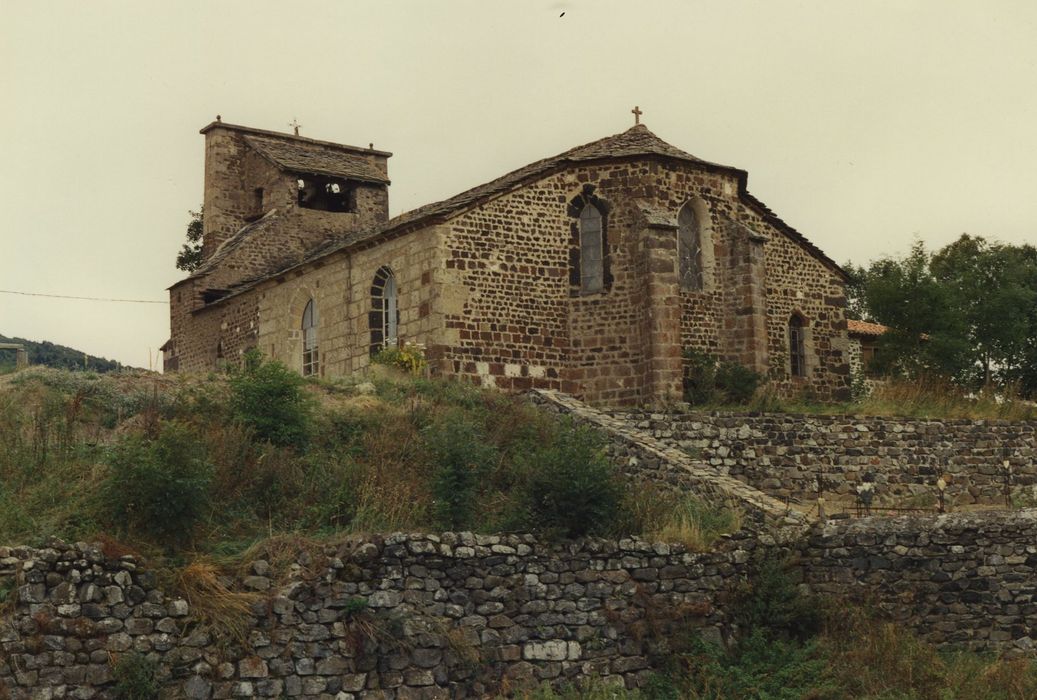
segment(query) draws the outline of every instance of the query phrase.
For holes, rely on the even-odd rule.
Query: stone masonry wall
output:
[[[688,555],[679,547],[632,540],[584,541],[548,547],[529,536],[446,534],[373,537],[299,556],[284,581],[275,580],[266,561],[256,561],[242,578],[227,581],[233,589],[254,594],[245,647],[220,637],[198,623],[188,602],[158,588],[155,577],[130,555],[112,560],[94,546],[55,543],[44,549],[0,548],[0,581],[12,579],[17,598],[0,623],[0,695],[13,700],[47,698],[112,698],[112,665],[124,654],[137,652],[156,662],[166,698],[290,697],[296,698],[437,698],[483,696],[501,690],[594,675],[632,688],[645,682],[652,644],[678,624],[720,642],[724,621],[712,601],[743,576],[755,542],[745,538],[728,540],[727,552]]]
[[[1002,447],[1008,445],[1012,470],[1012,491],[1016,499],[1031,503],[1037,483],[1037,424],[1030,422],[907,419],[854,416],[812,416],[783,414],[653,413],[641,411],[615,411],[612,417],[694,457],[696,462],[751,485],[778,499],[791,498],[802,502],[815,500],[818,473],[822,474],[827,499],[855,499],[856,487],[867,473],[874,475],[877,501],[891,503],[920,502],[934,504],[936,479],[942,474],[950,476],[947,494],[953,505],[985,504],[1004,505],[1002,459]]]
[[[528,535],[491,536],[448,534],[368,536],[316,551],[300,550],[285,575],[276,577],[268,561],[256,560],[243,575],[222,580],[232,590],[253,596],[242,645],[199,623],[192,604],[159,588],[156,577],[134,556],[106,557],[97,546],[54,542],[42,549],[0,547],[0,584],[13,593],[0,619],[0,696],[16,700],[113,698],[113,667],[125,653],[140,653],[156,664],[164,698],[283,697],[312,699],[485,697],[502,690],[595,677],[630,688],[642,685],[651,672],[652,650],[669,635],[691,631],[721,644],[735,631],[725,620],[725,593],[747,577],[760,556],[788,554],[787,546],[742,534],[724,539],[718,551],[690,555],[679,547],[636,540],[587,540],[547,546]],[[798,574],[811,590],[832,600],[870,604],[933,643],[1033,656],[1037,639],[1037,510],[817,523],[796,545]]]
[[[752,529],[778,528],[785,534],[784,539],[805,527],[809,520],[802,514],[778,500],[693,458],[681,449],[670,446],[633,426],[563,394],[538,389],[530,394],[531,400],[543,409],[569,416],[576,421],[601,430],[607,438],[607,451],[616,466],[630,479],[697,495],[715,504],[739,508],[747,518],[746,526]]]
[[[457,303],[445,306],[445,349],[440,361],[443,373],[468,376],[485,385],[521,391],[533,388],[560,390],[599,405],[635,405],[660,401],[659,388],[652,386],[652,349],[662,333],[672,334],[674,365],[679,368],[679,347],[696,348],[731,360],[760,365],[786,393],[808,392],[821,397],[848,397],[843,288],[838,276],[739,198],[737,180],[732,174],[710,173],[687,165],[638,160],[566,168],[470,210],[448,222],[445,282]],[[574,202],[594,196],[605,209],[606,285],[594,295],[574,292],[570,272]],[[691,200],[702,222],[703,241],[710,249],[703,255],[705,284],[701,291],[680,291],[676,283],[676,217],[682,206]],[[645,209],[672,223],[671,263],[665,271],[646,264]],[[786,325],[795,311],[808,320],[808,377],[790,380]],[[763,246],[751,283],[743,279],[751,271],[732,268],[750,245]],[[673,282],[664,299],[653,301],[645,289],[650,280]],[[644,322],[671,309],[673,328],[653,330]],[[764,240],[751,245],[747,225]]]
[[[1033,577],[1037,560],[1037,510],[1014,512],[957,514],[923,517],[877,518],[837,521],[816,525],[803,542],[800,553],[805,580],[815,593],[873,605],[899,624],[913,628],[931,643],[1014,654],[1033,654],[1037,640],[1037,578]]]

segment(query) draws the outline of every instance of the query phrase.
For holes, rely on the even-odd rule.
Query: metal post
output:
[[[1012,504],[1011,499],[1012,469],[1011,465],[1009,448],[1007,444],[1002,444],[1003,490],[1006,508],[1011,508]]]

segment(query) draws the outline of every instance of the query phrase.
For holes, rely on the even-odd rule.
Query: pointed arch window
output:
[[[790,369],[792,377],[806,377],[806,330],[804,318],[795,313],[789,320],[788,328],[790,363]]]
[[[702,239],[700,223],[691,203],[687,202],[681,209],[678,216],[678,252],[680,289],[690,291],[700,291],[704,288]]]
[[[305,306],[302,322],[303,342],[302,371],[303,376],[318,375],[320,370],[317,327],[319,322],[317,310],[314,302],[311,298]]]
[[[398,345],[398,330],[399,320],[398,297],[398,289],[394,274],[388,267],[382,267],[376,273],[371,290],[372,303],[369,318],[370,340],[370,355],[375,355],[384,348]]]
[[[603,229],[601,212],[592,204],[587,204],[580,213],[579,219],[580,241],[580,255],[581,293],[593,293],[602,291],[604,287]]]

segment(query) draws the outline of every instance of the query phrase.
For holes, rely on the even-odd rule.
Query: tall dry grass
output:
[[[218,565],[203,558],[199,558],[173,573],[172,590],[179,594],[188,602],[191,616],[215,636],[247,647],[250,632],[254,624],[252,606],[263,598],[259,594],[232,590],[226,583],[226,575]]]
[[[927,418],[1029,420],[1037,418],[1037,406],[1020,399],[1018,393],[1013,387],[997,392],[990,389],[974,394],[965,391],[947,380],[936,377],[924,377],[913,380],[890,379],[876,386],[869,396],[859,401],[856,408],[857,412],[874,415],[889,415]]]
[[[643,538],[653,541],[684,545],[690,552],[706,552],[721,535],[737,532],[742,526],[742,513],[734,504],[722,505],[710,504],[700,498],[641,484],[638,489],[629,492],[626,507],[627,522],[622,527],[628,531],[640,533]]]

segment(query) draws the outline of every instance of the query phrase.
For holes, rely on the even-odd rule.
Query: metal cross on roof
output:
[[[297,119],[293,119],[293,122],[289,123],[289,126],[293,127],[294,131],[294,135],[299,136],[299,130],[302,125],[297,122]]]
[[[635,117],[635,125],[640,124],[640,117],[643,113],[639,108],[639,106],[635,106],[635,108],[631,111]]]

